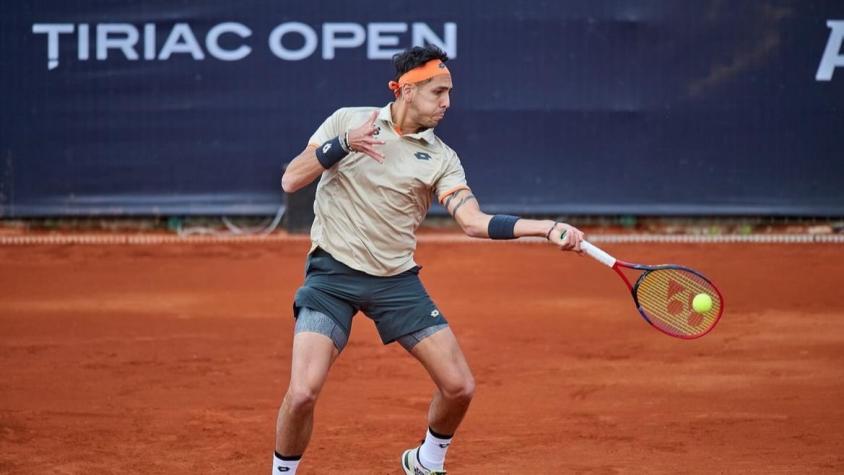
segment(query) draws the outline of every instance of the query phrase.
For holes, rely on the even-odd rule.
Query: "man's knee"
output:
[[[319,394],[318,391],[307,386],[290,386],[285,396],[285,401],[291,412],[296,413],[305,413],[313,411]]]
[[[439,388],[444,397],[449,400],[460,403],[468,404],[473,398],[475,391],[475,381],[471,374],[455,379],[444,384]]]

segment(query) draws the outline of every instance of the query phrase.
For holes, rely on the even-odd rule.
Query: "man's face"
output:
[[[452,89],[452,83],[451,76],[446,74],[435,76],[423,84],[413,86],[414,90],[410,98],[410,105],[417,123],[426,128],[433,128],[442,120],[446,111],[450,105],[450,92]]]

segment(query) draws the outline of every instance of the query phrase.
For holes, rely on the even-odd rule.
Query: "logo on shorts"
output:
[[[440,316],[440,312],[436,309],[434,309],[430,314],[431,317],[435,318],[439,316]]]

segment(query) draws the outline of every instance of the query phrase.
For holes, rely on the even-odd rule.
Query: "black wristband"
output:
[[[520,219],[518,216],[506,215],[494,215],[488,225],[488,234],[491,239],[514,239],[515,237],[514,230],[516,222]]]
[[[316,158],[325,169],[329,169],[348,155],[341,145],[339,137],[336,137],[322,144],[316,151]]]

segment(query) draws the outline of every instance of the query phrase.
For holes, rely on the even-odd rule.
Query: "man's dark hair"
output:
[[[394,80],[397,81],[405,73],[433,59],[439,59],[444,63],[449,60],[446,53],[438,47],[432,44],[428,44],[424,46],[418,46],[412,47],[400,53],[395,54],[392,59],[394,65],[396,69],[396,74]]]

